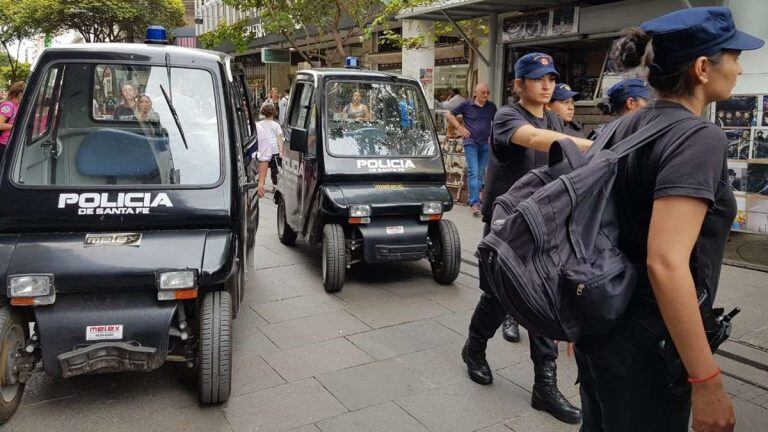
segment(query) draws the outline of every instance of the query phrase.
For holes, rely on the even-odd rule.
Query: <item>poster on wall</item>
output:
[[[768,163],[768,128],[753,128],[752,146],[751,159],[753,159],[757,162]]]
[[[730,162],[728,165],[729,182],[733,190],[736,195],[742,195],[746,192],[747,174],[747,168],[748,166],[746,162]]]
[[[764,196],[768,196],[768,164],[753,163],[749,163],[747,167],[747,172],[746,193],[757,194]]]
[[[578,27],[579,7],[568,7],[555,10],[522,15],[516,15],[505,18],[502,23],[502,27],[501,38],[503,43],[508,43],[516,41],[574,34],[578,33]]]
[[[737,207],[737,214],[732,224],[731,230],[742,231],[747,229],[748,224],[747,222],[748,218],[746,208],[746,197],[736,197]]]
[[[757,96],[735,96],[725,101],[717,102],[715,108],[715,122],[718,126],[725,127],[745,127],[756,126],[759,113],[758,111]]]
[[[733,160],[745,160],[749,159],[751,146],[750,135],[750,131],[745,129],[723,129],[728,140],[728,149],[727,158]]]
[[[768,197],[751,197],[746,200],[746,210],[747,218],[745,231],[756,233],[768,234]]]

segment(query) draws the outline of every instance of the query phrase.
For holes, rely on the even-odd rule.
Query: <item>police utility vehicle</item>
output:
[[[434,125],[418,81],[401,76],[357,69],[357,58],[348,58],[345,69],[323,69],[299,71],[293,87],[284,129],[287,143],[276,193],[278,234],[281,243],[293,245],[299,236],[310,244],[322,243],[322,280],[326,292],[337,292],[342,288],[347,267],[357,262],[376,263],[429,259],[435,280],[447,285],[456,279],[460,266],[460,244],[456,225],[442,217],[454,204],[445,184],[446,173]]]
[[[258,216],[255,183],[243,161],[242,148],[248,145],[255,127],[251,100],[242,76],[223,53],[167,46],[164,28],[149,27],[145,44],[88,44],[48,49],[42,54],[30,78],[2,167],[0,183],[0,282],[4,296],[0,297],[0,422],[8,420],[17,408],[29,375],[39,369],[58,377],[121,371],[152,371],[168,361],[179,362],[196,369],[201,403],[219,403],[229,398],[232,372],[232,320],[242,302]]]

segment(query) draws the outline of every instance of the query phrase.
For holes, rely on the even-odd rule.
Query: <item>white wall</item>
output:
[[[734,90],[734,94],[768,94],[768,46],[759,50],[741,53],[741,63],[744,71]],[[732,11],[738,28],[750,34],[768,41],[768,5],[765,0],[731,0],[728,4]]]
[[[402,35],[406,38],[424,35],[424,42],[423,46],[416,49],[402,49],[402,74],[419,80],[421,69],[432,69],[432,80],[434,80],[435,54],[434,41],[434,28],[432,23],[428,21],[412,20],[403,20],[402,27]],[[430,108],[434,108],[434,82],[430,83],[422,83],[422,87],[424,91],[426,99]]]

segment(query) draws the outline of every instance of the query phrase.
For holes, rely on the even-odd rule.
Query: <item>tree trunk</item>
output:
[[[3,41],[2,44],[3,47],[6,52],[11,70],[11,83],[15,82],[17,77],[17,64],[14,60],[11,54],[6,41]]]

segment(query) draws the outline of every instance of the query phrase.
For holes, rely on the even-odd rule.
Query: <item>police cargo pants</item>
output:
[[[472,316],[469,328],[469,338],[479,341],[486,341],[494,336],[495,332],[501,325],[505,318],[507,313],[500,301],[491,293],[487,284],[487,280],[481,267],[479,272],[480,280],[480,287],[483,292]],[[529,332],[530,346],[530,356],[534,365],[541,365],[547,362],[554,361],[558,358],[558,353],[556,345],[553,340],[540,336],[534,335]],[[487,235],[490,230],[490,226],[487,222],[484,227],[483,236]]]

